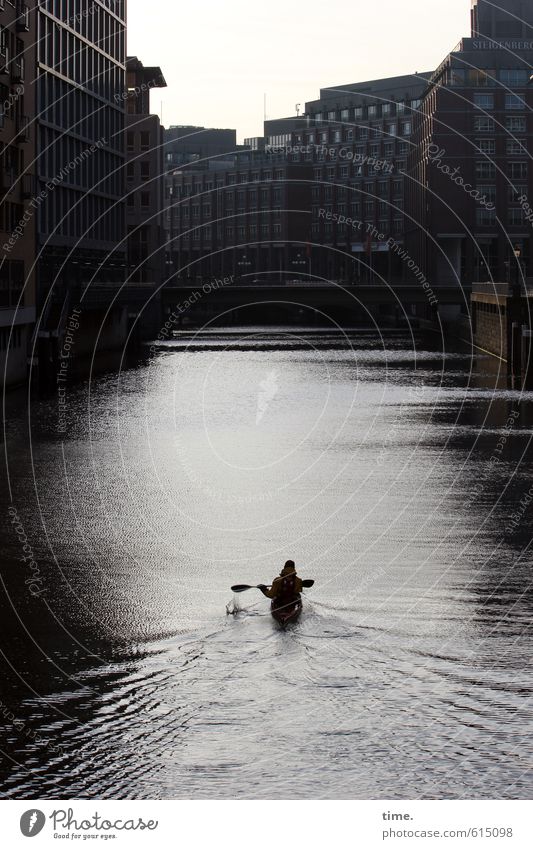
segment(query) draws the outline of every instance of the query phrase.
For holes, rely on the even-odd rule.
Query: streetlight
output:
[[[244,253],[241,258],[237,263],[237,266],[244,271],[241,272],[241,277],[247,276],[246,268],[247,269],[251,268],[252,262],[248,258],[246,253]]]
[[[301,253],[298,253],[295,259],[291,261],[291,265],[294,266],[296,271],[303,270],[303,269],[298,268],[302,266],[307,266],[308,263],[307,260],[302,257]]]

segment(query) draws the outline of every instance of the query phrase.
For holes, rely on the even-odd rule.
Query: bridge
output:
[[[200,279],[165,286],[161,293],[165,315],[175,314],[177,324],[195,323],[218,318],[229,323],[258,318],[266,320],[288,319],[302,313],[313,313],[308,318],[319,324],[321,315],[341,322],[365,321],[378,316],[398,317],[405,313],[434,321],[438,312],[443,318],[452,311],[458,312],[462,305],[469,305],[470,291],[453,285],[431,287],[428,283],[385,283],[379,282],[356,284],[337,281],[296,280],[243,282],[232,277]]]

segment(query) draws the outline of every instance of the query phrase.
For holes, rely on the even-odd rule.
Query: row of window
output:
[[[119,108],[107,104],[50,73],[44,73],[39,76],[37,82],[37,99],[40,121],[53,125],[85,139],[89,142],[104,140],[106,146],[122,152],[124,118]]]
[[[476,92],[473,96],[473,105],[480,110],[491,111],[495,109],[496,97],[493,93],[484,93]],[[506,93],[503,100],[505,110],[520,110],[524,111],[528,108],[525,100],[517,94],[512,94]]]
[[[107,242],[118,242],[123,238],[122,225],[122,217],[119,209],[112,199],[101,197],[95,194],[86,194],[62,187],[57,187],[53,191],[49,191],[38,209],[38,231],[52,238],[61,236],[78,239],[94,239]]]
[[[38,44],[39,61],[44,65],[92,92],[108,100],[115,98],[117,103],[121,103],[125,85],[124,71],[115,61],[83,41],[63,27],[59,27],[53,20],[47,17],[42,17],[42,34]],[[113,48],[113,57],[118,48]],[[125,38],[122,32],[120,39]]]
[[[478,208],[476,211],[476,222],[477,226],[481,226],[494,227],[496,224],[496,211],[483,208]],[[507,209],[506,223],[511,226],[522,226],[526,224],[526,214],[522,208],[523,207],[512,207]]]
[[[488,179],[492,180],[496,178],[497,168],[494,162],[486,161],[476,161],[475,166],[475,174],[476,178],[481,180]],[[507,163],[507,175],[513,180],[527,180],[528,176],[528,162],[511,162]]]
[[[282,232],[282,224],[275,222],[271,224],[266,223],[261,225],[251,224],[247,227],[242,225],[237,227],[230,225],[223,227],[213,227],[212,230],[210,225],[203,225],[194,229],[192,232],[184,234],[179,233],[171,234],[171,238],[178,237],[181,241],[206,242],[212,242],[215,238],[219,241],[230,241],[236,238],[240,241],[243,242],[256,238],[260,235],[265,236],[273,235],[275,237],[281,236]]]
[[[527,141],[525,138],[521,139],[511,139],[506,139],[505,151],[506,155],[515,155],[528,156]],[[491,155],[496,155],[496,139],[489,139],[485,138],[476,140],[477,147],[480,153]]]
[[[149,151],[151,147],[151,135],[149,131],[127,131],[126,136],[126,149],[128,153],[143,152]]]
[[[38,163],[39,174],[45,183],[55,177],[63,183],[89,190],[94,188],[97,192],[115,197],[123,196],[121,175],[123,164],[122,157],[101,147],[92,146],[74,137],[61,135],[56,131],[46,127],[39,127],[39,145],[40,153]]]
[[[81,19],[89,18],[94,16],[97,9],[101,15],[104,12],[95,4],[87,4],[86,0],[40,0],[39,5],[59,19],[68,23],[71,27]],[[122,21],[124,20],[125,6],[125,0],[100,0],[101,5],[105,7]],[[87,32],[93,32],[90,28]],[[92,7],[96,5],[96,10]]]
[[[392,101],[363,105],[341,109],[331,110],[324,112],[318,112],[311,116],[318,123],[325,121],[331,122],[338,121],[347,121],[358,120],[368,118],[373,119],[395,115],[399,116],[411,112],[416,112],[420,107],[421,99],[415,99],[411,101],[402,101],[398,102]]]
[[[84,2],[84,9],[79,9],[80,2],[68,4],[72,7],[79,7],[75,9],[59,8],[68,5],[60,0],[48,0],[40,5],[56,18],[89,41],[97,45],[100,49],[123,64],[125,60],[125,28],[123,24],[99,5],[95,3],[88,5]],[[59,25],[43,14],[40,19],[41,27],[41,32],[48,33],[51,26],[59,30]]]
[[[529,83],[530,72],[526,69],[502,69],[498,71],[494,69],[472,69],[456,68],[454,67],[449,69],[446,84],[453,87],[490,87],[499,86],[509,88],[519,88],[526,87]]]
[[[527,132],[527,118],[524,116],[505,116],[501,125],[498,125],[498,129],[502,125],[510,133],[523,133]],[[493,118],[486,116],[475,116],[473,122],[474,132],[495,132],[496,128],[496,124]]]
[[[348,243],[352,242],[358,238],[354,235],[354,228],[350,225],[345,227],[332,224],[331,222],[313,222],[311,229],[312,235],[315,239],[321,237],[329,241],[334,241]],[[388,219],[381,219],[377,221],[375,225],[377,230],[381,233],[385,235],[392,233],[397,234],[402,233],[404,228],[403,218],[396,218],[391,221]],[[374,225],[374,221],[372,218],[367,222]],[[361,241],[363,237],[361,235],[358,240]]]

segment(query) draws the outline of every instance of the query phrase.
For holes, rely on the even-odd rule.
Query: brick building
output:
[[[529,81],[533,64],[533,4],[519,0],[501,0],[497,5],[481,0],[473,0],[471,37],[465,38],[445,59],[429,81],[414,122],[413,144],[408,166],[407,217],[406,239],[409,252],[433,283],[469,286],[474,280],[508,280],[516,250],[527,276],[532,274],[531,225],[526,219],[527,201],[533,193],[531,154],[533,91]]]
[[[126,121],[126,150],[127,156],[126,169],[128,252],[129,280],[138,283],[150,283],[158,287],[163,281],[165,265],[163,218],[164,194],[164,169],[163,130],[158,116],[150,113],[150,93],[152,89],[167,87],[160,67],[145,66],[137,57],[127,57],[127,83],[128,93]]]
[[[167,176],[167,210],[166,215],[168,270],[170,280],[234,275],[237,281],[255,281],[283,280],[288,276],[296,276],[309,266],[308,248],[311,169],[305,164],[292,164],[285,159],[276,162],[251,152],[245,152],[236,156],[234,162],[218,163],[218,167],[174,171]]]

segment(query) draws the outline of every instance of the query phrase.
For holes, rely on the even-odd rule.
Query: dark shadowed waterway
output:
[[[506,390],[494,359],[457,350],[442,352],[438,337],[234,329],[184,337],[161,348],[135,368],[96,377],[68,389],[63,431],[56,398],[12,393],[6,403],[5,456],[9,475],[2,493],[0,791],[2,798],[530,798],[532,790],[531,681],[533,593],[531,583],[533,397]],[[269,582],[289,556],[295,559],[303,577],[315,578],[298,625],[282,633],[270,618],[267,601],[255,590],[233,598],[230,584]]]

